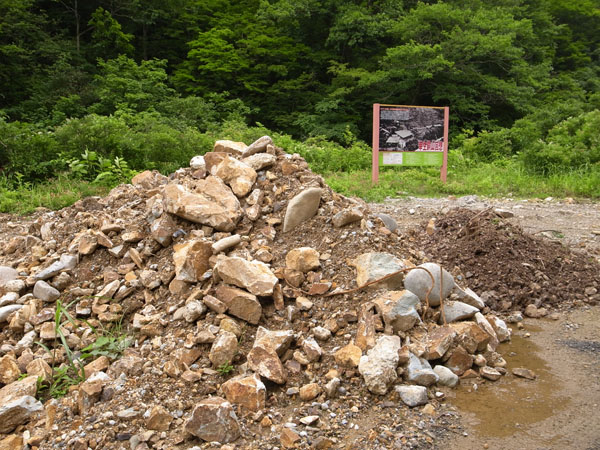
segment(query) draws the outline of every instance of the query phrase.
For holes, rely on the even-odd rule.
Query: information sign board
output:
[[[447,165],[449,107],[433,107],[373,104],[373,181],[378,182],[379,165],[426,166],[441,166],[441,180],[446,182]]]

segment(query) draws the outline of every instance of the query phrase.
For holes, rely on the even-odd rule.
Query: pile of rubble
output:
[[[266,136],[249,145],[217,140],[213,151],[192,159],[190,166],[167,177],[149,171],[112,190],[106,198],[88,198],[58,212],[46,211],[30,222],[14,223],[0,243],[0,448],[183,448],[213,446],[224,448],[358,448],[368,441],[369,448],[430,446],[434,436],[426,427],[449,420],[443,393],[463,378],[498,379],[507,373],[506,362],[497,351],[499,344],[510,339],[511,331],[471,289],[458,287],[452,274],[426,259],[424,253],[396,231],[392,217],[370,213],[365,203],[335,194],[299,155],[288,155]],[[48,399],[49,386],[63,380],[71,366],[84,368],[85,380],[64,389],[66,396]],[[133,344],[119,356],[109,346],[128,341]],[[535,377],[527,370],[514,370],[518,376]],[[383,281],[353,290],[383,277]]]

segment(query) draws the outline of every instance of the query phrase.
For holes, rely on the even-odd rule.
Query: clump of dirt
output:
[[[418,247],[422,248],[431,260],[438,261],[456,273],[461,273],[468,285],[485,299],[487,306],[495,310],[523,309],[528,305],[558,307],[571,305],[576,299],[596,303],[595,295],[585,296],[586,290],[596,293],[600,285],[600,265],[588,255],[571,251],[558,242],[550,241],[525,233],[521,228],[500,217],[490,209],[478,212],[460,208],[450,211],[435,222],[435,233],[430,235],[416,230],[410,233]]]

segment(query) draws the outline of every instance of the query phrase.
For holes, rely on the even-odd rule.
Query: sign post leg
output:
[[[443,150],[443,162],[440,173],[441,182],[446,183],[447,176],[448,154],[448,140],[449,118],[449,107],[444,107],[444,127]]]
[[[373,115],[372,152],[372,183],[377,185],[379,177],[379,137],[380,115],[380,104],[377,103],[373,105]]]

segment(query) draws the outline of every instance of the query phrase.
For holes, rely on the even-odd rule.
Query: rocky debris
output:
[[[481,288],[470,290],[476,280],[445,263],[443,303],[449,324],[443,325],[442,309],[433,300],[426,309],[423,297],[409,289],[410,277],[420,272],[426,290],[431,284],[428,273],[418,268],[346,294],[323,297],[323,293],[343,291],[425,262],[439,277],[439,265],[427,262],[426,247],[415,245],[415,238],[401,234],[391,216],[373,214],[365,203],[333,193],[299,155],[287,155],[266,137],[251,145],[218,141],[213,151],[191,160],[191,166],[166,177],[150,171],[137,175],[132,185],[120,185],[104,198],[88,198],[60,211],[40,211],[12,228],[0,219],[0,342],[0,398],[0,407],[18,402],[12,413],[16,436],[26,436],[27,445],[42,448],[111,448],[125,445],[134,448],[194,447],[201,440],[222,442],[223,448],[290,447],[334,448],[347,446],[349,435],[365,448],[430,448],[434,441],[426,432],[449,418],[449,408],[435,386],[455,387],[459,375],[483,381],[505,373],[506,361],[494,350],[511,335],[506,323],[494,314],[494,295]],[[48,382],[73,359],[83,367],[87,378],[58,401],[48,400],[47,389],[36,390],[38,377]],[[121,337],[101,330],[118,330],[131,345],[120,354]],[[45,421],[37,404],[22,400],[27,396],[45,401]],[[444,217],[436,219],[434,237],[444,235]],[[372,424],[367,431],[359,417],[371,413]],[[60,329],[56,330],[57,298],[61,299]],[[425,410],[409,410],[405,405],[427,405]],[[461,288],[446,280],[447,275],[461,283]],[[455,303],[468,313],[457,315]],[[89,356],[91,348],[103,356]],[[584,287],[598,289],[588,281]]]
[[[217,442],[223,444],[235,441],[240,435],[240,429],[237,417],[230,403],[222,398],[216,397],[212,397],[198,403],[194,409],[191,417],[185,424],[185,431],[208,442]]]
[[[438,381],[438,376],[432,369],[428,361],[415,355],[410,352],[409,361],[406,370],[406,374],[407,380],[422,386],[430,386]]]
[[[449,301],[444,303],[443,315],[440,319],[442,322],[444,317],[446,322],[455,322],[470,318],[474,316],[480,310],[475,307],[465,303],[456,301]]]
[[[412,266],[409,261],[400,259],[393,255],[386,253],[375,252],[362,254],[357,257],[352,261],[352,265],[357,269],[356,284],[361,287],[367,283],[381,278]],[[391,290],[403,288],[404,273],[400,273],[372,286],[373,289],[384,287]]]

